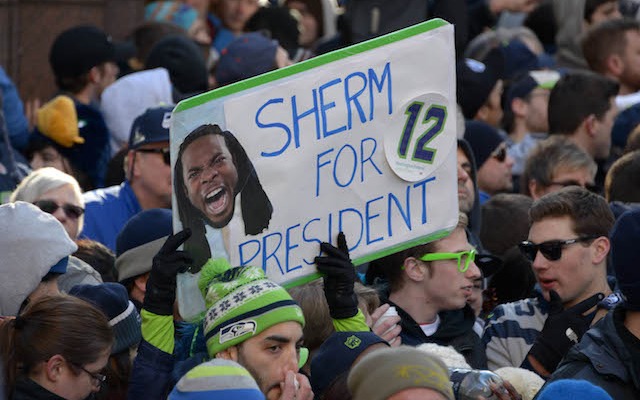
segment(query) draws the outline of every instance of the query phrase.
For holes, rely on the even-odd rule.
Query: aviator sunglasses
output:
[[[135,151],[143,153],[158,153],[162,155],[164,163],[167,165],[170,165],[170,149],[168,148],[155,148],[153,149],[136,149]]]
[[[67,216],[74,219],[78,219],[84,212],[83,208],[72,204],[66,203],[62,205],[58,205],[55,201],[47,199],[43,199],[32,203],[43,211],[47,213],[52,214],[56,212],[61,207]]]
[[[599,236],[588,236],[565,240],[551,240],[537,244],[530,241],[524,241],[519,244],[519,248],[521,252],[528,260],[532,262],[534,261],[538,251],[549,261],[558,261],[562,256],[562,251],[565,246],[592,240],[597,238]]]

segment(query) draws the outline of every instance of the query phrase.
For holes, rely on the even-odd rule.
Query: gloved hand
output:
[[[354,291],[354,283],[356,279],[356,270],[349,257],[349,252],[344,233],[340,232],[337,239],[338,248],[326,242],[321,243],[321,251],[328,255],[314,258],[318,271],[326,275],[324,278],[324,292],[328,304],[331,317],[335,319],[341,319],[353,317],[358,311],[358,301]]]
[[[550,296],[550,306],[549,313],[542,330],[536,339],[528,354],[534,358],[537,362],[545,368],[547,373],[552,373],[556,368],[558,364],[574,344],[578,343],[584,334],[589,328],[595,314],[585,316],[583,314],[598,304],[604,297],[603,293],[598,293],[590,297],[578,304],[566,310],[563,309],[562,301],[557,292],[552,290],[549,294]]]
[[[192,258],[184,251],[177,251],[178,247],[184,243],[191,235],[191,230],[189,228],[168,237],[159,252],[154,256],[152,267],[149,278],[147,282],[143,308],[157,315],[172,315],[176,292],[176,277],[177,273],[186,271],[193,263]]]

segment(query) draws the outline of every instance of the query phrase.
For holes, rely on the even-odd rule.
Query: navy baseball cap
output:
[[[162,106],[148,109],[134,120],[130,133],[129,144],[129,149],[136,149],[147,144],[162,142],[170,140],[169,132],[171,116],[174,106]]]

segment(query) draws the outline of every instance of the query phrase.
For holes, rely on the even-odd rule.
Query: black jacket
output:
[[[632,335],[623,324],[625,316],[625,309],[619,306],[607,315],[583,336],[582,340],[572,348],[551,377],[548,382],[560,379],[584,379],[607,391],[612,398],[618,400],[640,399],[640,339]]]
[[[440,321],[440,325],[435,333],[431,336],[426,336],[419,324],[405,311],[402,308],[390,301],[387,301],[390,305],[395,306],[398,314],[402,318],[400,323],[402,330],[400,336],[403,344],[411,346],[417,346],[424,343],[433,343],[444,346],[453,346],[455,350],[462,354],[470,365],[476,369],[487,369],[487,363],[485,351],[479,337],[474,333],[473,328],[475,321],[475,315],[470,306],[466,305],[464,309],[452,311],[447,311],[439,313]]]
[[[49,391],[30,379],[26,378],[20,378],[16,382],[13,395],[9,400],[64,400],[63,398]]]

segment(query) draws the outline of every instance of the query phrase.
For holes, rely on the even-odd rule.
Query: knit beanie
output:
[[[92,304],[102,311],[107,317],[114,334],[115,342],[110,354],[117,354],[128,349],[133,346],[137,346],[141,339],[141,318],[133,303],[129,300],[127,291],[125,287],[118,283],[109,282],[98,285],[79,285],[75,286],[70,290],[69,294],[84,300]]]
[[[75,106],[71,98],[64,95],[60,95],[43,105],[36,113],[37,117],[37,127],[40,133],[54,141],[61,146],[69,148],[76,144],[82,144],[86,140],[80,136],[78,124],[78,118]]]
[[[335,378],[350,369],[356,359],[368,348],[373,345],[380,343],[389,346],[387,342],[372,332],[366,331],[361,332],[335,332],[325,340],[318,350],[311,363],[311,375],[310,382],[314,393],[319,396],[323,394]]]
[[[221,55],[216,68],[215,76],[217,81],[220,86],[227,85],[262,74],[276,69],[276,63],[275,59],[278,42],[268,38],[258,32],[250,32],[237,37],[224,49],[221,51]]]
[[[504,69],[504,56],[500,48],[496,48],[489,52],[483,61],[468,59],[458,62],[457,69],[457,100],[461,107],[464,117],[470,120],[474,118],[478,111],[486,102],[499,79],[503,79]]]
[[[383,400],[403,390],[413,388],[427,388],[432,389],[442,394],[449,400],[454,400],[452,389],[447,368],[441,360],[435,356],[430,355],[409,346],[403,346],[396,348],[391,348],[374,351],[362,358],[350,371],[347,383],[354,400]]]
[[[208,89],[208,73],[205,60],[201,50],[195,42],[187,37],[179,35],[171,35],[162,39],[154,45],[149,54],[146,61],[146,69],[162,67],[168,70],[172,84],[183,95],[200,93]]]
[[[149,209],[138,213],[126,223],[118,235],[116,241],[116,261],[115,266],[118,273],[118,281],[121,282],[126,279],[138,276],[151,271],[153,257],[157,254],[168,236],[172,234],[172,214],[170,209]]]
[[[0,316],[16,316],[23,302],[37,287],[45,275],[50,272],[61,274],[65,272],[69,256],[77,250],[77,246],[69,237],[63,226],[55,217],[42,211],[34,205],[21,201],[0,206],[0,277]]]
[[[269,328],[280,323],[290,321],[299,322],[304,328],[305,320],[301,309],[284,288],[266,278],[262,269],[257,267],[245,266],[231,268],[227,261],[223,259],[210,260],[203,266],[198,284],[204,298],[207,309],[204,321],[204,331],[208,352],[211,357],[228,348],[239,344]]]
[[[601,388],[585,380],[562,379],[550,383],[544,387],[537,398],[539,400],[583,400],[587,399],[592,400],[612,400],[612,397],[605,391]]]
[[[222,359],[215,359],[199,365],[187,372],[178,382],[167,399],[171,400],[261,400],[265,398],[254,379],[246,369],[234,361]]]
[[[146,5],[144,19],[146,21],[163,21],[175,24],[188,31],[196,20],[198,16],[197,10],[191,6],[180,1],[155,1]]]
[[[637,266],[637,257],[636,248],[640,239],[640,208],[623,213],[617,221],[612,231],[611,238],[611,244],[612,262],[618,286],[625,299],[623,306],[630,310],[636,311],[640,310],[640,270]]]
[[[49,61],[56,77],[65,77],[70,78],[77,77],[87,72],[94,67],[109,61],[115,61],[115,48],[110,37],[102,30],[94,26],[76,26],[61,33],[54,41],[49,54]]]
[[[481,121],[467,121],[465,124],[465,131],[464,138],[469,144],[473,152],[476,164],[479,170],[482,166],[496,149],[504,140],[495,128]]]

